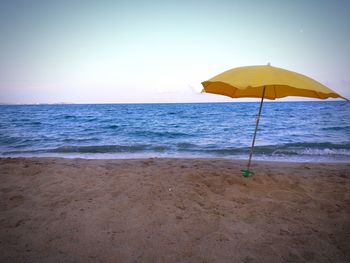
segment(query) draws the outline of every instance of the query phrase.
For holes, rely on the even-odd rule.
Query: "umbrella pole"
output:
[[[259,110],[258,115],[256,119],[256,125],[254,134],[251,148],[250,153],[249,159],[248,161],[247,168],[246,170],[242,170],[243,172],[243,176],[247,177],[254,173],[249,170],[250,168],[251,163],[251,159],[253,154],[254,147],[256,136],[257,131],[261,114],[262,110],[263,100],[264,102],[265,90],[266,86],[264,86]]]

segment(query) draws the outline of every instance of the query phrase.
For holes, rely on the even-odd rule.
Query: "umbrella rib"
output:
[[[275,100],[277,98],[276,87],[275,86],[277,85],[273,85],[274,89],[275,96]]]
[[[234,98],[234,96],[237,90],[237,88],[235,88],[233,94],[232,93],[232,98]]]
[[[319,94],[315,91],[313,91],[317,96],[319,99],[322,99]]]

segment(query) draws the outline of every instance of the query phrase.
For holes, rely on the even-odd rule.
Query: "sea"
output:
[[[46,105],[0,105],[0,157],[54,157],[100,159],[158,158],[163,157],[248,159],[249,153],[255,127],[256,118],[259,108],[259,102],[234,102],[230,103],[130,104],[68,104]],[[264,102],[256,139],[253,160],[262,160],[300,162],[350,162],[350,103],[343,101],[309,101],[305,102]]]

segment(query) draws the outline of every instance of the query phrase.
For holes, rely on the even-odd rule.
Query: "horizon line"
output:
[[[82,103],[66,102],[44,103],[4,103],[0,102],[0,106],[33,106],[38,105],[36,106],[43,105],[116,105],[120,104],[118,105],[149,104],[199,104],[218,103],[216,104],[223,103],[260,103],[260,99],[255,100],[257,101],[224,101],[202,102],[102,102]],[[290,102],[329,102],[344,101],[346,100],[338,99],[334,99],[330,98],[330,99],[319,100],[315,99],[307,100],[264,100],[264,103],[278,103],[283,102],[281,103]]]

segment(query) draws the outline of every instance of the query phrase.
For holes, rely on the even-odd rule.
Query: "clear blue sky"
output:
[[[94,1],[62,0],[58,1],[2,0],[0,4],[0,103],[48,103],[63,102],[86,103],[164,102],[233,101],[226,97],[199,93],[202,82],[228,69],[239,66],[271,63],[273,65],[302,73],[316,79],[350,99],[350,1],[324,1],[320,0],[296,1],[233,1],[165,1]]]

